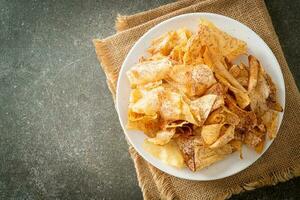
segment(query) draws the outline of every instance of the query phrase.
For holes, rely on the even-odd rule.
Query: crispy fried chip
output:
[[[203,124],[207,118],[212,108],[217,97],[218,96],[211,94],[207,94],[209,95],[205,95],[197,99],[192,101],[190,106],[191,110],[191,111],[195,117],[199,122],[199,123]]]
[[[189,97],[197,96],[201,95],[212,85],[217,82],[216,81],[212,71],[208,66],[204,65],[198,65],[194,66],[188,65],[176,65],[171,70],[169,75],[170,79],[167,79],[168,82],[176,87],[176,88]]]
[[[224,145],[223,147],[216,149],[212,150],[214,149],[207,148],[200,144],[198,144],[197,146],[196,144],[194,151],[195,159],[195,166],[196,170],[200,170],[211,165],[212,164],[220,160],[221,160],[227,155],[231,153],[232,153],[232,147],[229,145]]]
[[[250,146],[255,148],[262,140],[260,137],[256,136],[256,134],[250,131],[249,131],[247,132],[246,132],[244,140],[244,143]]]
[[[217,50],[223,55],[230,61],[234,60],[237,56],[244,54],[246,54],[247,50],[247,44],[243,41],[237,39],[218,29],[215,25],[210,22],[206,20],[201,20],[200,23],[200,29],[198,33],[201,37],[201,44],[204,45],[211,47]]]
[[[154,137],[156,136],[156,132],[159,131],[160,127],[159,129],[161,123],[160,122],[157,115],[151,116],[147,116],[140,114],[129,112],[129,119],[127,124],[127,128],[129,129],[136,130],[140,130],[144,132],[148,137]],[[136,117],[133,117],[134,116]]]
[[[130,99],[130,103],[129,107],[132,112],[148,115],[154,115],[159,111],[161,102],[160,97],[164,91],[164,87],[158,87],[150,90],[136,89],[132,90]]]
[[[215,110],[224,105],[224,100],[223,96],[225,95],[225,90],[221,84],[219,83],[217,83],[213,85],[207,90],[205,94],[213,94],[217,95],[217,97],[214,104],[212,108],[212,111]]]
[[[222,77],[229,82],[232,86],[236,88],[242,92],[246,93],[247,92],[245,88],[234,78],[220,61],[216,61],[214,64],[214,68],[213,69],[215,73],[221,77]]]
[[[154,138],[148,138],[148,141],[154,144],[159,145],[164,145],[166,144],[171,140],[175,133],[175,129],[172,129],[168,130],[162,130],[156,133],[156,137]]]
[[[246,111],[237,106],[234,102],[232,98],[228,94],[225,99],[225,101],[230,111],[231,111],[238,116],[239,116],[240,120],[238,125],[235,127],[237,128],[241,131],[243,132],[247,132],[247,131],[252,129],[253,128],[257,125],[257,119],[255,113],[252,111]]]
[[[164,145],[156,145],[146,140],[145,140],[143,144],[143,148],[149,153],[160,160],[164,163],[168,165],[174,166],[180,168],[182,168],[184,165],[184,160],[182,155],[176,143],[173,141],[172,140],[168,143]]]
[[[249,76],[249,72],[246,66],[242,63],[238,65],[233,65],[229,70],[229,71],[232,75],[243,87],[247,88],[248,86]]]
[[[137,85],[146,84],[150,82],[158,81],[166,77],[169,71],[172,67],[172,64],[169,59],[165,58],[163,59],[152,61],[148,61],[140,63],[134,66],[128,71],[127,72],[127,76],[129,80],[132,87],[134,87]]]
[[[272,110],[268,110],[270,111],[265,112],[265,114],[261,117],[267,129],[267,133],[270,139],[272,139],[276,137],[277,130],[278,126],[278,112]]]
[[[222,77],[218,75],[216,75],[217,79],[225,86],[229,88],[234,94],[236,99],[239,106],[244,109],[246,107],[250,104],[250,99],[247,93],[240,90],[232,86],[227,80]]]
[[[232,126],[229,126],[223,135],[219,138],[212,144],[209,147],[213,149],[219,148],[223,146],[229,142],[234,139],[234,131],[235,127],[231,125]]]
[[[196,35],[192,35],[188,41],[186,47],[186,51],[183,57],[183,63],[186,65],[191,65],[204,64],[204,61],[202,56],[202,52],[204,52],[204,48],[201,43],[200,35],[198,34],[194,34]]]
[[[251,100],[251,105],[250,103],[251,108],[258,116],[262,116],[264,113],[270,109],[281,112],[282,108],[278,102],[277,97],[277,90],[269,75],[265,73],[265,72],[255,57],[251,56],[251,58],[257,65],[258,69],[257,80],[253,81],[255,82],[255,86],[250,90],[249,95],[249,96]]]
[[[201,135],[203,139],[204,142],[209,145],[213,144],[218,138],[220,134],[221,129],[223,125],[224,124],[212,124],[210,125],[206,125],[202,127]]]
[[[207,119],[205,123],[206,124],[213,124],[220,123],[224,124],[233,125],[235,126],[239,124],[240,120],[239,116],[234,113],[224,106],[220,108],[211,113]]]
[[[248,58],[249,62],[249,69],[250,67],[249,73],[250,71],[249,75],[248,90],[249,91],[251,91],[256,87],[257,83],[258,76],[259,66],[260,65],[258,60],[253,56],[250,55]]]
[[[192,171],[196,171],[195,158],[194,141],[194,137],[178,136],[180,137],[176,138],[176,142],[181,152],[182,152],[183,158],[188,168],[189,167]]]
[[[167,121],[172,121],[176,120],[181,119],[182,109],[182,104],[181,97],[178,93],[167,91],[161,95],[161,103],[160,114],[163,119]]]

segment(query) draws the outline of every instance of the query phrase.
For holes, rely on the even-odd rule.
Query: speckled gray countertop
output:
[[[66,1],[43,0],[37,1],[0,0],[0,186],[0,199],[138,199],[142,198],[137,182],[133,164],[127,151],[127,145],[118,120],[111,96],[105,82],[105,76],[96,58],[91,39],[106,37],[114,33],[113,25],[117,13],[130,14],[151,8],[171,1],[169,0],[143,1],[138,0],[104,1],[88,0]],[[284,0],[267,1],[267,5],[291,70],[299,86],[300,82],[300,57],[299,53],[300,39],[300,19],[299,15],[300,1]],[[287,182],[235,196],[232,199],[295,199],[300,198],[300,177]]]

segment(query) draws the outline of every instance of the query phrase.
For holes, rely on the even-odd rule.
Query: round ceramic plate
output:
[[[140,38],[132,48],[126,58],[122,66],[119,76],[117,88],[117,92],[116,105],[120,121],[127,138],[140,155],[147,161],[157,168],[167,173],[177,177],[193,180],[211,180],[223,178],[237,173],[243,170],[255,162],[270,146],[273,141],[267,140],[262,154],[258,154],[244,145],[243,150],[243,159],[238,158],[240,153],[236,152],[226,157],[225,159],[197,172],[193,172],[186,168],[180,169],[166,165],[156,158],[152,156],[143,149],[142,144],[146,137],[144,133],[140,131],[126,130],[127,118],[127,114],[129,102],[130,91],[131,91],[129,82],[127,78],[126,73],[132,66],[136,64],[141,56],[147,55],[146,51],[153,39],[158,37],[167,32],[181,28],[187,28],[193,32],[197,32],[199,20],[202,18],[206,19],[214,23],[217,27],[231,35],[248,43],[248,52],[258,58],[269,75],[270,75],[277,86],[279,95],[280,105],[285,106],[285,87],[282,73],[279,65],[273,53],[263,40],[253,31],[249,28],[236,20],[220,15],[209,13],[192,13],[178,16],[167,20],[157,25],[151,29]],[[279,118],[279,127],[283,117],[283,113],[280,113]]]

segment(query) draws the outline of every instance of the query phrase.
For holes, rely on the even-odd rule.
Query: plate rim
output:
[[[199,15],[214,16],[222,18],[237,23],[248,31],[257,36],[258,40],[265,46],[264,50],[269,52],[273,59],[279,67],[280,74],[279,75],[283,83],[283,88],[282,92],[283,100],[283,105],[280,105],[283,107],[282,118],[278,121],[277,133],[278,135],[284,117],[286,100],[286,88],[284,79],[281,67],[276,57],[271,49],[263,39],[254,31],[249,27],[242,23],[230,17],[219,14],[207,12],[191,12],[193,13],[188,13],[175,16],[165,20],[157,24],[144,33],[134,44],[126,56],[121,66],[118,76],[116,91],[116,102],[115,106],[117,111],[118,116],[123,132],[130,143],[141,157],[156,168],[170,175],[183,179],[187,180],[200,181],[210,181],[217,180],[232,176],[243,171],[254,164],[256,162],[267,152],[277,137],[270,141],[270,145],[250,164],[241,168],[233,173],[229,175],[222,176],[215,178],[213,177],[205,179],[194,178],[183,176],[177,174],[171,173],[161,168],[159,163],[154,163],[150,161],[147,156],[142,154],[135,145],[130,138],[122,121],[119,108],[119,98],[120,82],[120,78],[122,74],[126,73],[124,66],[126,64],[130,54],[132,53],[138,44],[154,30],[161,26],[171,21],[179,18],[183,18],[190,15]],[[276,85],[278,89],[278,85],[276,84]],[[167,165],[166,163],[162,165]],[[201,16],[204,17],[206,16]]]

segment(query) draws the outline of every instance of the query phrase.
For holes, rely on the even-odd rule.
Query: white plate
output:
[[[167,32],[185,27],[194,32],[197,30],[199,21],[202,17],[209,20],[222,30],[237,38],[247,42],[249,53],[258,58],[267,72],[272,78],[278,88],[280,105],[285,106],[285,87],[282,73],[279,65],[274,55],[270,49],[266,44],[256,33],[246,26],[235,20],[224,16],[210,13],[192,13],[178,16],[167,20],[157,25],[151,29],[140,38],[132,48],[126,58],[122,66],[119,76],[117,90],[116,106],[121,124],[128,139],[133,146],[142,157],[154,166],[163,171],[174,176],[181,178],[193,180],[212,180],[227,177],[243,170],[255,162],[262,154],[258,154],[254,151],[246,147],[243,148],[243,153],[244,159],[240,159],[237,152],[228,156],[223,160],[216,163],[198,172],[193,172],[187,169],[178,169],[174,167],[166,165],[145,151],[142,147],[143,142],[146,137],[144,133],[140,131],[134,131],[126,129],[130,90],[130,85],[125,73],[135,64],[137,63],[140,57],[146,55],[146,49],[150,46],[150,42],[155,38]],[[273,141],[267,140],[263,152],[264,152],[268,149],[272,142]],[[280,125],[283,117],[283,113],[280,113],[279,118],[279,125]]]

